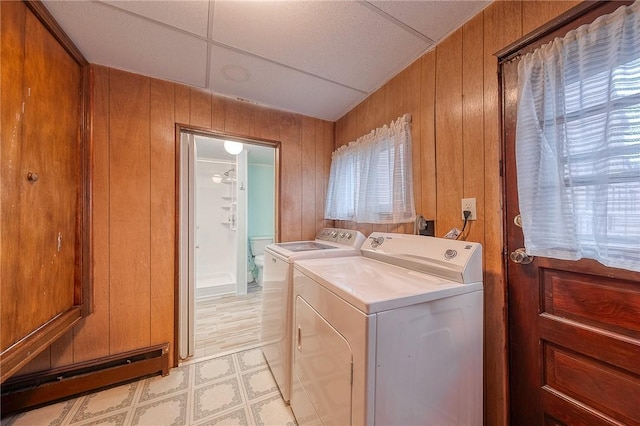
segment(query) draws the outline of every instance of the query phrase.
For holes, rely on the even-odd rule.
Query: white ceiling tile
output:
[[[149,22],[100,3],[91,2],[47,2],[46,5],[56,20],[75,43],[90,63],[100,64],[141,74],[201,87],[206,85],[207,42],[203,40]]]
[[[455,29],[459,27],[489,4],[491,1],[477,0],[421,1],[370,1],[368,2],[429,38],[435,41],[439,40]]]
[[[430,39],[437,41],[454,30],[487,5],[487,1],[366,1],[196,0],[77,1],[43,0],[45,5],[90,62],[198,87],[208,87],[228,96],[244,98],[276,108],[331,120],[337,119],[429,49]],[[214,39],[211,56],[205,39],[209,33]],[[243,69],[250,73],[250,80],[243,82]],[[229,78],[220,75],[224,66]]]
[[[172,1],[147,0],[143,1],[120,1],[103,1],[115,7],[116,7],[189,32],[203,37],[207,37],[209,2],[208,0]]]
[[[310,116],[332,121],[338,119],[360,100],[364,98],[365,93],[330,82],[275,63],[219,46],[213,46],[212,53],[210,83],[210,89],[218,93],[246,99],[265,105],[272,106]],[[224,69],[233,69],[233,76],[241,76],[240,70],[244,69],[248,71],[246,81],[235,81],[224,76]]]
[[[214,3],[213,38],[219,42],[356,89],[367,91],[372,90],[404,68],[430,46],[426,41],[357,2],[345,1],[283,1],[279,2],[251,1],[219,1]]]

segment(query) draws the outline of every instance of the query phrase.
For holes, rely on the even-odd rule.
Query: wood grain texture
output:
[[[174,285],[175,233],[173,228],[167,225],[175,222],[176,217],[175,206],[175,152],[174,83],[151,79],[150,84],[150,206],[150,228],[151,232],[150,249],[150,281],[151,285],[150,302],[150,345],[173,342],[174,308]],[[169,351],[169,364],[173,366],[173,351]]]
[[[29,283],[24,289],[24,297],[20,298],[19,323],[23,329],[22,336],[74,305],[73,289],[75,261],[76,221],[79,159],[78,123],[79,109],[80,68],[32,13],[27,10],[25,28],[24,88],[25,92],[24,119],[20,179],[21,186],[17,190],[23,209],[20,215],[20,238],[15,246],[20,248],[21,272],[26,274],[18,278],[18,283]],[[33,184],[23,177],[30,171],[37,172],[41,178]],[[41,303],[39,298],[34,299],[30,294],[37,294],[48,301],[45,305]],[[56,250],[56,241],[59,235],[62,242],[60,250]]]
[[[215,131],[224,131],[225,119],[225,98],[215,94],[211,94],[211,129]]]
[[[1,69],[2,101],[2,140],[0,150],[2,158],[2,188],[1,253],[2,330],[0,334],[2,382],[33,360],[23,371],[31,371],[50,367],[52,363],[72,361],[72,335],[70,331],[80,318],[83,291],[89,290],[87,282],[83,281],[84,244],[81,235],[86,218],[79,203],[83,198],[85,176],[81,124],[84,111],[82,58],[70,55],[66,49],[68,40],[49,19],[45,9],[22,2],[3,2],[0,11],[2,65]],[[56,340],[57,353],[53,358],[48,346]]]
[[[110,272],[110,215],[110,183],[109,174],[110,170],[109,121],[109,69],[101,66],[91,66],[91,85],[93,89],[91,93],[91,120],[92,160],[91,164],[92,178],[92,226],[93,238],[92,249],[93,253],[92,272],[94,287],[94,312],[89,316],[82,319],[74,329],[74,362],[81,362],[110,354],[110,343],[108,337],[110,333],[110,296],[109,292]]]
[[[302,117],[301,134],[301,181],[302,187],[301,198],[301,240],[311,240],[315,238],[316,232],[316,219],[315,215],[316,209],[316,199],[315,195],[316,181],[316,143],[320,143],[316,140],[316,120],[309,117]]]
[[[283,114],[280,119],[281,155],[282,160],[281,171],[280,218],[282,226],[280,232],[282,241],[296,241],[301,240],[302,234],[301,224],[302,220],[302,187],[301,178],[302,174],[301,137],[301,129],[302,125],[300,116],[293,114]]]
[[[525,35],[533,31],[539,27],[545,24],[552,19],[560,15],[582,2],[578,0],[566,1],[557,0],[553,1],[522,1],[522,29],[521,34]]]
[[[422,202],[419,211],[427,220],[435,220],[437,216],[437,190],[436,167],[435,100],[436,88],[435,84],[436,68],[436,51],[432,50],[421,57],[420,108],[416,118],[420,120],[421,124],[419,144],[420,148],[421,177],[421,198]]]
[[[111,70],[110,75],[110,275],[110,344],[114,354],[150,345],[150,150],[149,127],[149,98],[150,82],[148,78],[133,74]]]
[[[462,133],[463,122],[462,99],[462,67],[463,61],[462,38],[462,30],[458,29],[437,46],[436,53],[436,138],[437,196],[437,205],[436,230],[438,234],[443,234],[453,227],[461,228],[460,203],[463,193],[463,156]]]
[[[212,96],[210,92],[200,89],[194,88],[190,88],[190,113],[189,124],[199,127],[211,128],[212,124]]]
[[[176,84],[174,88],[175,116],[176,123],[183,124],[189,124],[190,120],[191,112],[190,114],[191,106],[191,89],[187,86]],[[212,114],[214,112],[212,108]]]
[[[21,186],[23,123],[22,107],[24,87],[24,38],[26,9],[23,4],[12,2],[0,2],[0,23],[2,32],[0,50],[2,67],[0,67],[1,98],[2,104],[0,115],[2,122],[0,129],[0,154],[3,165],[0,169],[1,185],[0,199],[1,213],[0,231],[2,232],[0,256],[2,277],[0,305],[0,311],[2,315],[2,334],[0,338],[0,353],[11,346],[26,331],[20,329],[20,318],[19,314],[20,304],[15,302],[23,297],[19,279],[19,269],[21,253],[15,249],[20,237],[18,226],[9,226],[5,218],[19,218],[22,212],[18,196]]]
[[[466,23],[463,27],[463,55],[464,59],[462,72],[463,88],[463,98],[462,102],[463,114],[462,120],[463,164],[463,198],[476,198],[476,212],[484,212],[484,154],[485,150],[484,141],[484,122],[483,105],[484,101],[483,72],[483,15],[481,14]],[[464,237],[466,241],[484,242],[484,215],[478,215],[477,220],[469,222]]]
[[[498,94],[497,59],[493,53],[522,36],[521,24],[522,20],[521,2],[498,1],[492,4],[484,10],[484,120],[485,154],[484,175],[485,197],[484,202],[485,232],[483,249],[485,272],[485,378],[485,391],[491,398],[486,399],[485,422],[502,425],[507,424],[507,382],[507,374],[506,299],[506,287],[503,266],[502,248],[503,240],[502,181],[500,175],[501,146],[500,141],[500,115]]]

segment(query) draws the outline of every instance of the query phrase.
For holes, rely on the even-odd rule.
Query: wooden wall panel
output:
[[[233,99],[225,99],[224,101],[225,115],[224,126],[224,131],[233,134],[247,134],[246,118],[244,116],[241,102]]]
[[[486,422],[493,424],[507,424],[507,380],[506,293],[502,253],[503,239],[502,216],[502,187],[500,173],[501,148],[500,141],[500,115],[497,70],[497,59],[493,54],[503,47],[516,40],[522,35],[521,24],[522,20],[521,2],[500,1],[492,4],[484,10],[484,135],[485,139],[484,172],[485,197],[484,204],[485,232],[483,241],[485,302],[485,391],[490,397],[486,398]]]
[[[189,87],[181,85],[175,85],[174,91],[175,113],[175,119],[176,123],[183,124],[190,124],[190,120],[191,112],[190,114],[191,104],[191,90]],[[212,110],[212,114],[214,113]]]
[[[189,124],[199,127],[207,128],[211,128],[212,124],[212,96],[210,92],[202,90],[203,89],[190,88],[190,115]]]
[[[437,202],[436,191],[437,187],[436,170],[436,153],[435,116],[436,72],[435,74],[436,51],[432,50],[421,57],[420,108],[417,112],[413,112],[421,122],[420,126],[421,130],[419,139],[413,142],[420,147],[421,179],[421,205],[416,210],[429,220],[435,220],[437,215]]]
[[[580,0],[565,1],[559,0],[554,0],[550,1],[522,1],[522,27],[521,34],[525,35],[545,24],[552,19],[560,15],[581,2]]]
[[[110,181],[109,174],[110,170],[109,123],[109,69],[98,66],[91,66],[93,90],[91,96],[93,112],[91,119],[92,147],[91,172],[92,176],[92,243],[93,261],[92,265],[94,310],[92,314],[82,319],[74,328],[74,362],[81,362],[100,357],[110,353],[110,340],[105,337],[110,335],[110,296],[109,292],[110,272],[110,219],[109,215],[110,207]]]
[[[437,198],[436,234],[442,236],[453,227],[462,228],[460,208],[463,189],[462,101],[462,30],[457,30],[438,45],[436,53],[436,136]]]
[[[281,168],[280,217],[281,228],[280,233],[281,241],[296,241],[302,239],[302,182],[301,130],[302,124],[299,116],[292,114],[283,114],[280,119],[281,156],[282,160]]]
[[[111,350],[116,353],[144,347],[150,345],[150,222],[150,196],[149,79],[129,73],[111,72],[110,79],[110,275],[110,338]]]
[[[316,197],[310,197],[315,194],[316,182],[316,144],[320,142],[316,140],[316,120],[309,117],[303,117],[301,128],[301,175],[302,179],[301,184],[301,196],[303,200],[301,207],[301,240],[311,240],[315,238],[316,230]]]
[[[173,341],[174,312],[175,230],[170,225],[175,219],[175,154],[174,83],[152,79],[150,83],[150,199],[151,206],[150,217],[151,240],[150,275],[152,292],[150,296],[150,319],[151,323],[150,336],[150,345]],[[169,364],[173,364],[173,353],[169,352]]]
[[[463,67],[462,71],[463,91],[463,98],[462,102],[463,114],[462,138],[463,144],[463,198],[476,198],[476,206],[477,212],[484,212],[484,133],[483,96],[484,92],[483,81],[483,15],[480,14],[463,26]],[[468,222],[464,238],[471,241],[484,241],[484,215],[478,215],[477,220]]]
[[[211,97],[211,129],[215,131],[224,131],[225,125],[225,98],[218,95],[212,94]]]

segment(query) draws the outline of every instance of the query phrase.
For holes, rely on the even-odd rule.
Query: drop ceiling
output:
[[[246,1],[241,0],[229,1],[70,1],[44,0],[45,5],[90,63],[94,63],[209,90],[223,95],[334,122],[486,6],[487,1]]]

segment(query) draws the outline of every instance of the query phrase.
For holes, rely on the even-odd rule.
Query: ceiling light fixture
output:
[[[227,152],[232,155],[236,155],[240,153],[243,149],[243,144],[238,142],[228,141],[224,141],[224,147]]]

